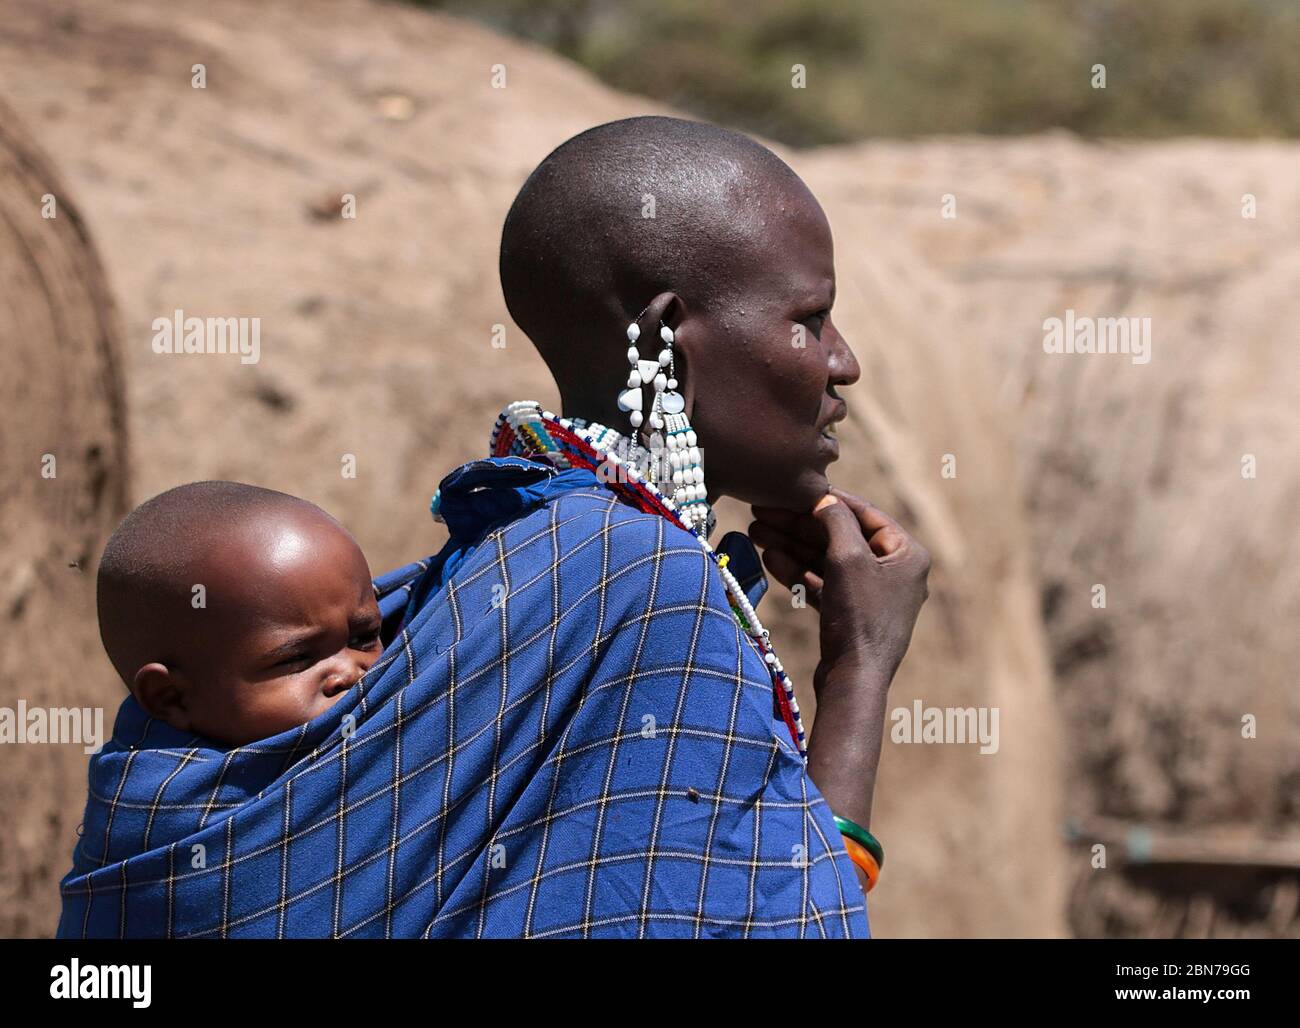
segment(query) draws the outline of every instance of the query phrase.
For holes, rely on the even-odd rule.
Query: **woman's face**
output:
[[[762,202],[751,244],[731,262],[732,281],[720,300],[685,312],[677,331],[677,349],[688,416],[699,437],[709,498],[727,494],[746,503],[806,511],[828,490],[827,466],[838,457],[838,443],[825,429],[845,416],[846,408],[835,387],[855,383],[861,374],[856,358],[833,324],[831,313],[836,291],[830,227],[816,199],[797,181]]]

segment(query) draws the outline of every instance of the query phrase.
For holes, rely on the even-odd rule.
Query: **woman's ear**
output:
[[[689,422],[693,419],[698,394],[696,376],[692,374],[691,343],[691,335],[688,330],[684,335],[686,340],[684,344],[674,343],[674,362],[676,378],[678,382],[677,391],[683,398],[683,412]]]
[[[684,305],[678,294],[670,290],[657,293],[645,306],[635,320],[644,334],[649,333],[657,339],[661,322],[671,328],[676,328],[680,321]]]
[[[701,346],[708,346],[702,336],[707,330],[702,321],[695,317],[681,297],[677,295],[668,316],[673,320],[663,322],[672,328],[672,362],[677,380],[677,392],[681,393],[682,411],[688,421],[694,421],[695,407],[702,393],[698,374],[694,373],[700,364],[694,358]]]
[[[160,663],[154,662],[142,666],[134,675],[131,691],[140,706],[151,716],[181,731],[193,731],[192,722],[187,703],[188,683],[183,676]]]
[[[678,384],[675,390],[683,397],[684,405],[683,411],[689,420],[693,411],[696,392],[694,379],[691,373],[691,350],[698,342],[689,323],[690,312],[685,301],[677,293],[667,292],[655,298],[656,305],[662,303],[662,322],[673,331],[674,337],[672,345],[674,375]]]

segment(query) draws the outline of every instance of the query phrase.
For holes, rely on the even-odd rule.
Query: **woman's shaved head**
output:
[[[730,259],[760,225],[763,192],[800,183],[793,171],[771,151],[743,135],[706,124],[665,117],[637,117],[595,127],[567,141],[547,156],[526,181],[506,217],[499,262],[504,293],[511,314],[550,362],[552,349],[562,365],[577,317],[603,309],[626,325],[653,295],[670,288],[701,302],[727,288]],[[646,298],[633,310],[611,303],[616,297]]]
[[[558,382],[565,412],[631,431],[615,400],[627,377],[625,328],[645,308],[642,329],[652,333],[660,319],[674,329],[677,370],[688,415],[701,441],[709,491],[767,505],[806,508],[827,490],[823,467],[835,458],[819,431],[844,407],[832,388],[859,377],[855,359],[828,321],[835,286],[830,231],[820,207],[798,176],[773,152],[745,136],[712,125],[658,116],[633,118],[594,127],[559,146],[529,176],[506,217],[499,264],[505,300],[512,316],[534,343]]]

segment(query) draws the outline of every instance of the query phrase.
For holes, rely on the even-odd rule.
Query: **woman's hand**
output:
[[[928,552],[889,516],[863,499],[833,487],[810,515],[759,506],[752,508],[756,520],[749,528],[750,537],[763,551],[763,562],[774,577],[789,588],[803,586],[809,603],[820,612],[821,658],[813,685],[819,695],[831,669],[838,666],[870,667],[888,684],[908,648],[918,613],[928,594],[927,580],[931,562]]]
[[[808,773],[832,810],[870,830],[875,782],[883,741],[888,688],[908,646],[919,610],[928,595],[929,553],[889,516],[857,497],[833,487],[810,515],[757,507],[748,534],[763,551],[763,561],[773,576],[790,588],[803,586],[808,600],[820,613],[821,658],[814,676],[818,710],[808,746]],[[869,882],[860,867],[856,872],[865,894]]]

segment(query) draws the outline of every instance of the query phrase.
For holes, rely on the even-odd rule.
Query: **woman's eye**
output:
[[[804,319],[804,323],[812,332],[819,339],[826,320],[826,314],[814,314]]]

